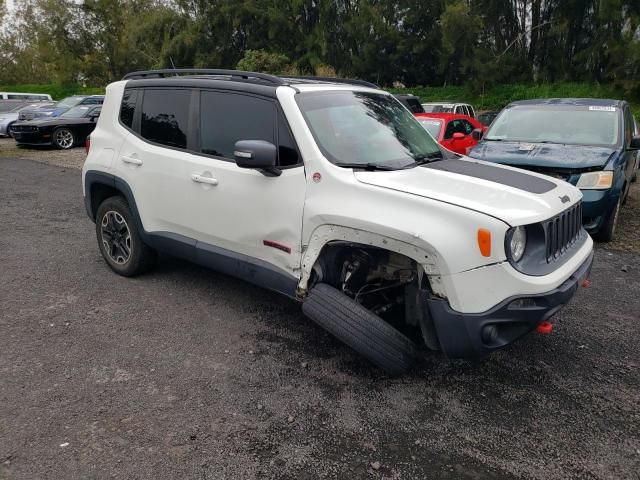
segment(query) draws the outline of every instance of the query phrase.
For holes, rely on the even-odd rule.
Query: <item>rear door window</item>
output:
[[[140,131],[141,136],[150,141],[167,146],[186,149],[191,91],[186,89],[147,89],[144,93],[142,104]]]

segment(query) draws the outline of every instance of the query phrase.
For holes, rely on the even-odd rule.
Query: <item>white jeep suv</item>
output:
[[[302,312],[388,373],[399,374],[414,362],[418,342],[454,358],[480,358],[546,323],[573,295],[589,274],[592,262],[592,241],[581,226],[581,192],[569,184],[546,176],[455,155],[442,148],[393,96],[366,82],[337,79],[279,77],[256,73],[221,70],[163,70],[132,73],[109,87],[83,170],[83,189],[87,213],[95,223],[99,249],[109,266],[124,277],[142,273],[154,264],[157,250],[173,254],[281,293],[302,302]]]

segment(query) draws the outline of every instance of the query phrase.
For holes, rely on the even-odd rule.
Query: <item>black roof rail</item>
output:
[[[331,77],[309,76],[287,76],[280,77],[273,75],[261,73],[244,71],[219,69],[206,69],[191,68],[187,69],[161,69],[155,70],[137,71],[126,74],[122,79],[123,80],[154,78],[166,78],[182,76],[217,76],[228,77],[232,80],[243,81],[262,81],[278,86],[288,85],[294,83],[298,79],[301,83],[308,82],[320,82],[349,84],[379,89],[379,86],[369,82],[361,80]]]
[[[282,77],[285,80],[297,80],[314,82],[340,83],[345,84],[349,84],[367,87],[377,89],[381,88],[379,86],[373,83],[362,80],[354,79],[343,78],[333,77],[311,76],[292,76],[286,75]]]
[[[139,71],[128,73],[121,80],[153,78],[161,78],[174,77],[186,75],[221,76],[229,77],[232,79],[245,80],[249,80],[253,79],[267,82],[276,85],[287,85],[282,79],[276,76],[267,74],[234,70],[214,69],[166,69]]]

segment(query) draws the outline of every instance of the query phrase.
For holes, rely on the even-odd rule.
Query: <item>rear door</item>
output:
[[[189,133],[191,126],[190,110],[192,90],[187,88],[148,88],[125,90],[120,115],[120,123],[127,129],[122,146],[116,159],[118,175],[126,181],[132,190],[144,229],[148,232],[154,232],[183,242],[192,247],[195,242],[191,240],[196,234],[192,217],[193,209],[189,199],[192,190],[192,182],[189,176],[189,162],[193,154],[187,151],[190,146]]]
[[[198,255],[214,252],[223,253],[235,252],[246,260],[266,262],[298,277],[301,254],[301,233],[306,181],[303,164],[287,122],[274,98],[235,92],[202,90],[197,101],[199,139],[198,154],[189,157],[187,172],[182,173],[189,182],[189,197],[192,208],[188,218],[189,230],[197,233]],[[281,176],[267,176],[256,170],[237,167],[233,157],[234,143],[240,140],[263,140],[273,143],[278,147]]]

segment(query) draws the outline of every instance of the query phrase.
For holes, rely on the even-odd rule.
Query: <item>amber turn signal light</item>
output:
[[[491,256],[491,232],[487,229],[482,228],[478,229],[477,236],[477,240],[480,251],[483,256],[487,257]]]

